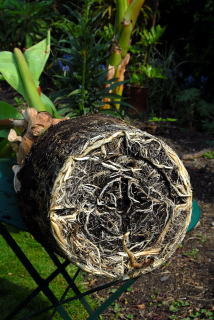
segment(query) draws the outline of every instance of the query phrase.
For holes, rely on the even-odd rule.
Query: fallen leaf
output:
[[[137,307],[139,310],[144,310],[146,306],[144,305],[146,304],[138,304]]]

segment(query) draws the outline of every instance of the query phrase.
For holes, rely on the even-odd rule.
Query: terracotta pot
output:
[[[144,87],[137,86],[133,85],[128,85],[126,89],[127,102],[135,108],[135,110],[130,108],[130,113],[133,114],[137,115],[138,114],[146,113],[148,108],[148,88]]]

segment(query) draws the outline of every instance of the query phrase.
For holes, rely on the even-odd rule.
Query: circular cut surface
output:
[[[128,126],[126,130],[120,129],[96,135],[86,141],[79,152],[70,154],[59,171],[52,189],[48,216],[50,220],[52,232],[60,248],[66,256],[86,271],[112,278],[124,279],[151,271],[165,262],[171,255],[183,239],[190,220],[191,212],[192,195],[188,175],[182,163],[173,150],[157,138],[136,128]]]

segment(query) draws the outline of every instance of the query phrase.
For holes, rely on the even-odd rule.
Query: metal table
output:
[[[21,247],[16,242],[8,230],[7,225],[12,225],[20,230],[29,231],[23,221],[17,204],[17,199],[13,187],[13,173],[11,169],[14,160],[10,159],[0,159],[0,233],[13,251],[16,256],[21,262],[38,286],[8,314],[4,320],[12,320],[20,311],[24,309],[27,304],[41,292],[43,292],[50,302],[50,306],[21,319],[26,320],[32,319],[40,313],[53,309],[60,314],[61,318],[65,320],[72,319],[62,304],[64,304],[78,299],[82,303],[88,314],[88,320],[94,320],[99,319],[99,315],[107,308],[125,291],[138,279],[132,279],[124,281],[115,281],[104,284],[83,292],[80,291],[75,282],[77,276],[81,270],[77,269],[76,273],[72,278],[66,270],[66,267],[71,263],[68,260],[60,261],[57,255],[49,250],[43,245],[53,263],[55,264],[56,268],[45,280],[38,272],[27,257]],[[112,294],[94,311],[91,307],[84,298],[88,295],[117,284],[120,284],[119,288]],[[49,287],[50,282],[59,274],[63,276],[68,285],[65,291],[59,300],[54,293]],[[200,209],[196,201],[193,201],[193,206],[192,217],[188,231],[192,230],[198,222],[200,215]],[[71,298],[65,299],[69,289],[72,289],[75,295]]]

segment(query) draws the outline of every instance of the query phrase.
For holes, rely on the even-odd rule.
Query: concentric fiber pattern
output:
[[[48,235],[47,228],[49,228],[57,243],[57,250],[88,272],[112,278],[123,279],[136,276],[150,271],[164,263],[175,250],[184,237],[190,219],[191,207],[191,189],[187,172],[174,151],[157,138],[116,119],[100,116],[90,116],[64,122],[46,133],[32,153],[27,166],[32,165],[36,174],[41,173],[35,185],[40,186],[40,195],[31,193],[34,203],[39,203],[35,221],[40,225],[41,235],[43,239]],[[53,179],[48,171],[52,162],[56,168]],[[42,149],[46,144],[52,153]],[[46,198],[49,205],[40,205]],[[43,152],[38,161],[35,154]]]

